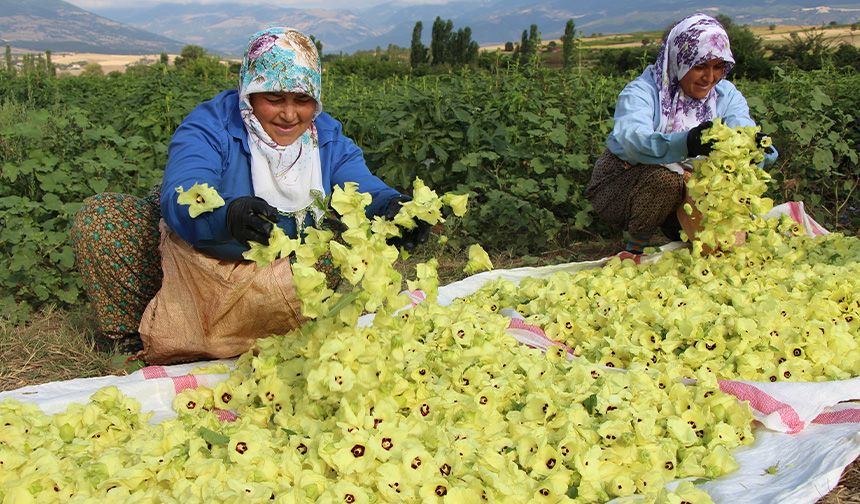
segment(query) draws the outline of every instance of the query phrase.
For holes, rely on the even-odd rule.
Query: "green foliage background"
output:
[[[539,253],[584,237],[612,232],[593,221],[590,206],[581,194],[611,126],[615,97],[632,76],[608,76],[586,71],[512,67],[488,71],[465,68],[459,72],[415,77],[392,71],[376,79],[377,71],[344,75],[345,71],[326,72],[323,95],[324,108],[343,122],[345,131],[363,148],[370,168],[394,187],[405,189],[417,175],[438,191],[469,191],[472,195],[468,217],[450,222],[456,246],[480,241],[486,248],[524,254]],[[30,311],[47,303],[76,304],[82,294],[69,243],[69,225],[86,197],[106,190],[142,195],[160,181],[168,142],[174,129],[195,105],[236,84],[237,77],[216,61],[201,61],[175,68],[159,65],[135,67],[123,74],[53,79],[43,74],[14,75],[0,72],[0,253],[5,268],[0,268],[0,314],[15,321],[27,320]],[[854,116],[860,105],[860,76],[851,69],[832,70],[777,72],[768,80],[735,82],[749,99],[753,116],[773,138],[782,155],[771,171],[775,178],[770,194],[778,201],[803,199],[819,221],[830,229],[846,226],[856,230],[858,202],[858,146],[860,131]]]

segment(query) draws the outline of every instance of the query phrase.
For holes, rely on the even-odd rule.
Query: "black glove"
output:
[[[756,142],[759,148],[763,148],[766,154],[773,154],[774,149],[770,144],[766,147],[762,146],[764,139],[768,139],[768,143],[770,141],[770,137],[761,132],[756,132]]]
[[[695,127],[688,131],[686,142],[688,157],[706,156],[709,155],[713,148],[714,141],[713,139],[705,143],[703,143],[701,138],[703,130],[711,128],[713,124],[710,120],[701,123]]]
[[[412,219],[418,225],[412,229],[401,229],[401,236],[388,238],[387,244],[402,248],[408,251],[413,250],[417,245],[425,243],[429,236],[431,228],[431,224],[419,219]],[[384,215],[387,220],[393,220],[399,211],[402,203],[410,201],[410,197],[401,195],[401,196],[393,198],[388,202]]]
[[[273,223],[278,221],[279,215],[277,210],[263,199],[255,196],[242,196],[231,202],[227,209],[226,223],[228,231],[232,237],[241,243],[246,244],[250,241],[258,242],[264,245],[268,245]]]

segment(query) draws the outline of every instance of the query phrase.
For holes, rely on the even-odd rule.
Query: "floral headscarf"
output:
[[[254,34],[250,39],[244,55],[239,77],[239,107],[241,116],[249,135],[249,145],[251,152],[251,170],[254,193],[285,213],[293,215],[300,230],[308,211],[312,212],[317,222],[321,216],[317,203],[324,195],[317,131],[314,122],[300,138],[288,146],[279,145],[268,135],[255,115],[249,98],[251,94],[265,92],[286,92],[307,94],[316,100],[315,120],[322,110],[321,93],[321,67],[319,55],[313,42],[303,34],[291,28],[273,27]]]
[[[725,71],[726,75],[734,65],[734,59],[730,47],[727,33],[718,20],[705,14],[697,13],[682,19],[672,29],[661,47],[657,60],[652,69],[659,94],[660,110],[660,122],[659,131],[666,133],[688,130],[702,122],[714,118],[716,107],[716,90],[712,89],[704,99],[697,99],[687,96],[680,87],[680,81],[692,67],[714,59],[722,59],[726,64]]]
[[[251,129],[272,146],[276,145],[263,130],[259,123],[253,115],[249,98],[250,94],[264,92],[287,92],[304,93],[314,98],[317,104],[316,116],[322,111],[321,92],[321,64],[317,50],[313,42],[303,34],[293,29],[281,27],[272,27],[252,35],[244,55],[239,77],[240,110],[244,119],[249,119]]]

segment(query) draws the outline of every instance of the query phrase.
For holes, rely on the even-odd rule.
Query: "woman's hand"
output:
[[[700,124],[688,131],[686,142],[688,154],[688,157],[692,157],[705,156],[709,155],[713,148],[713,139],[703,144],[701,136],[704,130],[711,128],[713,124],[711,120],[700,123]]]
[[[765,154],[771,154],[775,151],[772,145],[772,141],[770,137],[761,132],[757,132],[755,137],[757,145],[764,150]]]
[[[279,216],[277,209],[269,204],[262,198],[254,196],[242,196],[232,201],[228,206],[226,220],[228,231],[234,239],[244,244],[253,241],[267,246],[274,222],[278,222]]]
[[[411,252],[417,245],[425,243],[428,239],[431,228],[430,224],[419,219],[413,219],[417,225],[414,229],[401,229],[401,237],[392,237],[388,239],[388,244],[399,247]],[[412,199],[407,196],[394,197],[388,202],[384,216],[387,220],[393,220],[401,208],[401,204]]]

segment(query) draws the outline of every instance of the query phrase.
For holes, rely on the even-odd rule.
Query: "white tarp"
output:
[[[734,451],[741,469],[731,474],[701,485],[718,503],[735,504],[814,503],[836,486],[843,470],[860,455],[860,403],[844,402],[860,399],[860,379],[810,383],[721,381],[722,390],[749,401],[758,421],[754,431],[756,439],[752,445]],[[232,367],[233,359],[171,366],[150,366],[127,376],[111,376],[54,382],[0,393],[0,401],[10,398],[39,405],[47,414],[61,412],[71,403],[85,403],[94,392],[105,386],[116,386],[124,393],[140,401],[143,411],[153,411],[153,424],[175,415],[171,408],[172,400],[179,391],[200,385],[211,386],[227,378],[224,374],[189,375],[195,367],[224,363]],[[521,268],[481,273],[440,288],[438,299],[441,304],[448,304],[457,298],[471,294],[486,282],[498,278],[516,281],[529,277],[544,277],[559,271],[576,271],[602,265],[605,260],[573,263],[535,268]],[[529,345],[544,348],[553,344],[539,329],[513,319],[509,331],[513,337]],[[811,236],[827,233],[803,212],[802,204],[791,203],[778,206],[774,213],[787,213],[805,225]],[[680,247],[677,242],[664,247],[663,251]],[[420,302],[423,296],[413,292],[414,302]],[[644,258],[643,262],[657,259],[653,256]],[[230,415],[225,413],[224,420],[230,420]]]

